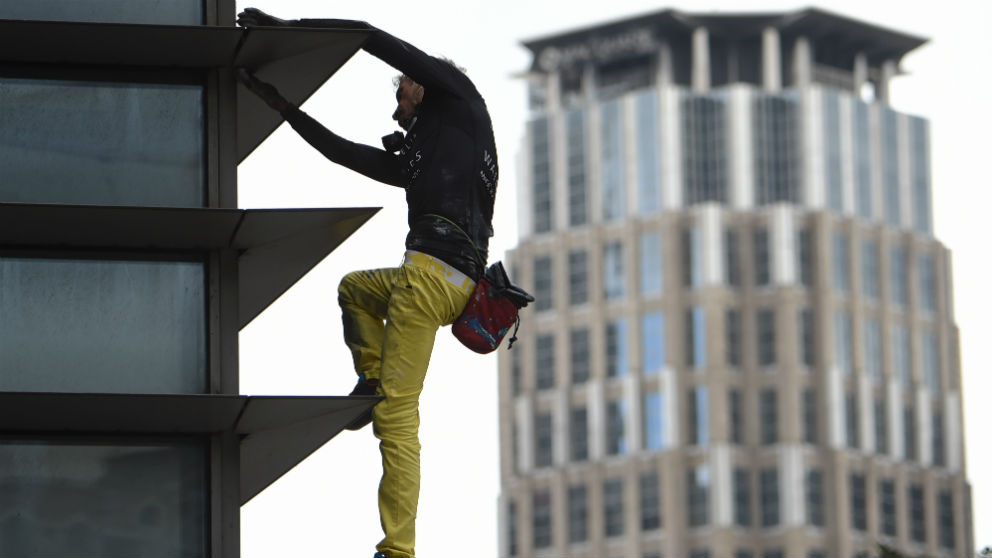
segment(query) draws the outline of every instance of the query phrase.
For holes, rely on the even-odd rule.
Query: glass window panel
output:
[[[881,533],[886,536],[893,537],[897,536],[896,505],[895,481],[887,479],[883,479],[879,481],[879,503],[880,513]]]
[[[606,480],[603,487],[604,501],[605,533],[607,537],[621,536],[624,532],[624,513],[623,490],[623,480],[619,478]]]
[[[589,332],[588,328],[583,327],[574,329],[570,331],[570,359],[572,384],[584,384],[589,379],[590,375]]]
[[[736,309],[729,309],[726,311],[725,326],[725,345],[726,351],[725,358],[727,366],[736,367],[741,365],[742,349],[741,313]]]
[[[648,313],[642,317],[642,340],[641,338],[644,374],[649,375],[659,374],[665,364],[664,320],[661,312]]]
[[[774,389],[766,389],[761,391],[761,421],[762,443],[766,445],[774,444],[778,442],[778,409],[777,394]]]
[[[201,85],[96,82],[0,78],[0,106],[19,108],[0,112],[0,168],[4,169],[0,189],[0,201],[7,202],[164,206],[203,206],[205,201],[205,179],[203,89]]]
[[[850,503],[851,527],[857,531],[867,531],[867,499],[866,478],[864,474],[853,473],[849,476],[850,484]]]
[[[537,336],[536,341],[535,361],[536,379],[536,383],[537,389],[542,390],[554,388],[555,382],[555,364],[554,360],[555,346],[553,334],[543,334]]]
[[[681,100],[681,130],[683,162],[684,196],[686,206],[710,201],[727,202],[728,185],[728,145],[726,98],[721,92],[705,96],[686,93]]]
[[[624,171],[623,121],[620,101],[611,101],[602,105],[601,132],[601,168],[603,220],[608,221],[618,219],[624,216],[624,183],[625,179]]]
[[[930,233],[932,225],[931,215],[932,211],[931,204],[929,134],[928,124],[926,120],[916,117],[908,117],[910,124],[910,152],[909,163],[912,201],[913,223],[917,230],[924,233]]]
[[[686,336],[686,353],[687,365],[692,368],[700,369],[706,367],[706,337],[705,312],[702,307],[694,307],[686,311],[686,326],[685,330]]]
[[[540,118],[528,123],[531,140],[531,168],[533,227],[536,234],[550,231],[552,227],[552,192],[551,139],[548,118]]]
[[[198,25],[203,23],[203,11],[202,0],[171,0],[167,2],[160,0],[32,0],[28,1],[10,1],[0,2],[0,19],[19,19],[60,21],[186,25]]]
[[[734,508],[735,524],[742,527],[751,527],[751,507],[750,474],[746,469],[740,468],[734,468]]]
[[[628,411],[628,406],[625,400],[616,400],[608,402],[607,407],[607,438],[607,451],[609,455],[623,455],[628,453],[628,445],[626,433],[626,426]]]
[[[127,393],[203,393],[207,388],[205,268],[203,262],[82,260],[27,258],[0,258],[0,354],[4,355],[0,390]]]
[[[553,419],[551,413],[540,413],[535,418],[535,451],[535,466],[539,468],[550,467],[553,461]]]
[[[587,411],[585,407],[571,408],[570,427],[571,459],[573,462],[586,460],[588,457],[588,432]]]
[[[551,501],[551,496],[549,490],[542,490],[533,494],[533,522],[532,527],[533,533],[533,546],[536,548],[545,548],[551,546],[552,542]]]
[[[625,320],[621,319],[617,319],[606,324],[606,371],[607,377],[619,377],[626,376],[628,369],[627,346],[627,325]]]
[[[879,298],[880,289],[879,274],[879,258],[877,241],[874,239],[862,239],[862,291],[864,296],[875,301]]]
[[[660,208],[660,158],[661,158],[658,116],[659,112],[657,90],[650,89],[636,95],[635,101],[637,144],[637,157],[639,209],[642,214],[649,214],[656,213]]]
[[[537,257],[534,261],[534,284],[535,310],[539,311],[550,310],[553,306],[553,274],[551,257],[547,256]]]
[[[727,285],[736,287],[741,285],[741,272],[740,249],[737,230],[727,229],[724,232],[725,265],[725,280]]]
[[[826,525],[825,516],[824,476],[822,471],[817,469],[811,469],[807,471],[806,480],[806,495],[807,521],[810,525],[822,527]]]
[[[649,232],[641,235],[639,241],[640,291],[642,295],[661,295],[663,287],[663,265],[661,243],[661,235],[657,232]]]
[[[753,231],[754,254],[755,284],[759,286],[764,286],[769,284],[771,279],[771,268],[769,240],[769,233],[767,229],[762,228]]]
[[[834,231],[832,235],[832,254],[833,285],[835,290],[839,292],[846,293],[850,292],[851,288],[850,279],[850,252],[847,233],[840,231]]]
[[[710,471],[706,465],[700,465],[687,470],[687,488],[688,520],[690,528],[706,525],[709,521],[709,507]]]
[[[174,556],[179,557],[207,555],[208,481],[206,448],[198,441],[171,441],[151,442],[67,439],[59,441],[0,439],[0,544],[0,555],[26,557]]]
[[[824,154],[826,175],[825,179],[827,191],[828,207],[833,211],[839,213],[843,211],[843,199],[842,154],[843,145],[841,137],[840,114],[840,96],[837,92],[824,87],[823,94]]]
[[[662,449],[667,446],[667,442],[665,438],[664,417],[664,408],[665,402],[663,393],[657,392],[649,392],[644,395],[644,409],[643,413],[644,425],[644,437],[645,449],[651,451],[657,451]]]
[[[898,116],[896,112],[890,108],[883,105],[879,105],[882,175],[885,220],[889,225],[900,226],[900,217],[899,166]]]
[[[603,257],[603,273],[604,295],[607,300],[613,300],[622,298],[626,295],[624,266],[623,257],[623,251],[621,243],[617,241],[608,243],[604,246]]]
[[[759,309],[757,313],[758,347],[758,361],[760,366],[773,366],[776,362],[776,341],[775,314],[773,309],[767,308],[765,309]]]
[[[588,205],[585,134],[585,112],[579,109],[575,109],[568,112],[566,119],[566,139],[567,161],[568,191],[569,225],[578,226],[586,224],[588,220]]]
[[[641,529],[646,531],[660,528],[661,524],[661,514],[660,487],[659,476],[656,471],[650,471],[641,474],[639,484],[641,520]]]
[[[576,250],[569,252],[568,259],[569,301],[570,305],[579,305],[588,302],[588,289],[589,285],[588,276],[588,259],[586,250]]]
[[[759,472],[762,526],[767,527],[778,525],[780,521],[780,511],[778,470],[774,468],[763,469]]]
[[[797,203],[802,198],[799,189],[801,172],[800,167],[801,158],[799,154],[798,103],[793,94],[787,93],[782,95],[760,95],[754,99],[752,107],[752,132],[757,204],[764,205],[779,202]]]
[[[588,537],[588,510],[587,493],[585,485],[575,485],[569,487],[568,496],[569,524],[569,542],[575,543],[586,541]]]
[[[856,209],[859,216],[865,219],[871,219],[873,211],[872,196],[872,163],[870,106],[866,103],[859,101],[854,101],[852,105],[852,131],[854,142],[853,154],[854,158]]]

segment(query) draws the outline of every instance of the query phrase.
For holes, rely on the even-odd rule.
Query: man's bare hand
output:
[[[236,73],[237,79],[250,91],[259,97],[269,106],[278,112],[282,112],[289,107],[289,103],[278,91],[275,87],[268,83],[261,81],[244,68],[237,68]]]
[[[278,27],[288,25],[287,21],[270,15],[256,8],[247,8],[238,15],[237,24],[243,27]]]

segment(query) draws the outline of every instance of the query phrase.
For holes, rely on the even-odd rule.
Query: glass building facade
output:
[[[667,11],[601,27],[569,32],[526,43],[535,56],[528,78],[533,118],[527,142],[532,175],[525,180],[519,206],[522,242],[508,257],[540,296],[545,268],[569,270],[568,284],[584,294],[580,301],[537,302],[513,352],[537,352],[547,337],[569,340],[571,357],[555,375],[574,381],[551,389],[510,391],[513,358],[501,357],[501,556],[707,555],[718,556],[868,555],[877,540],[907,553],[949,557],[971,553],[969,488],[964,469],[956,327],[950,306],[949,252],[932,233],[927,122],[894,110],[884,96],[866,100],[860,91],[923,40],[816,10],[804,10],[756,25],[752,19],[693,14],[694,26]],[[828,38],[840,33],[870,44],[887,44],[895,33],[907,46],[883,61],[853,47],[847,56],[824,58]],[[511,432],[526,440],[539,436],[550,413],[557,460],[539,462]],[[531,506],[532,494],[550,492],[550,534]],[[507,543],[506,534],[535,532],[541,528],[543,547]],[[566,130],[564,160],[551,146],[546,129]],[[800,29],[792,25],[798,14],[818,23]],[[569,218],[553,223],[541,213]],[[540,378],[543,370],[521,371]]]

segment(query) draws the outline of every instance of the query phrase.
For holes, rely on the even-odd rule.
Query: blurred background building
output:
[[[878,542],[910,555],[972,556],[970,491],[964,466],[958,333],[952,314],[950,251],[933,237],[928,122],[890,107],[888,92],[902,57],[926,39],[811,8],[794,12],[755,14],[692,14],[669,10],[527,41],[534,62],[527,72],[531,112],[522,153],[519,211],[521,242],[508,256],[514,278],[538,297],[525,316],[520,343],[500,359],[500,433],[501,445],[500,554],[504,556],[866,556],[878,553]]]

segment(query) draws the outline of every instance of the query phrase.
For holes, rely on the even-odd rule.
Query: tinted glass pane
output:
[[[0,0],[0,19],[28,19],[60,21],[106,22],[115,23],[144,23],[197,25],[202,23],[202,0],[32,0],[28,1],[14,0]]]
[[[203,263],[166,261],[157,262],[0,258],[0,353],[3,359],[3,372],[0,376],[0,390],[129,393],[202,393],[206,387],[206,327],[205,272]]]
[[[131,443],[124,445],[105,443],[0,440],[0,544],[0,555],[28,557],[43,556],[83,557],[142,556],[205,556],[207,542],[207,454],[202,444],[194,442]]]
[[[0,106],[18,109],[0,111],[0,168],[4,168],[4,177],[0,184],[0,202],[13,202],[166,206],[204,206],[204,145],[202,87],[197,85],[91,82],[0,78]]]

